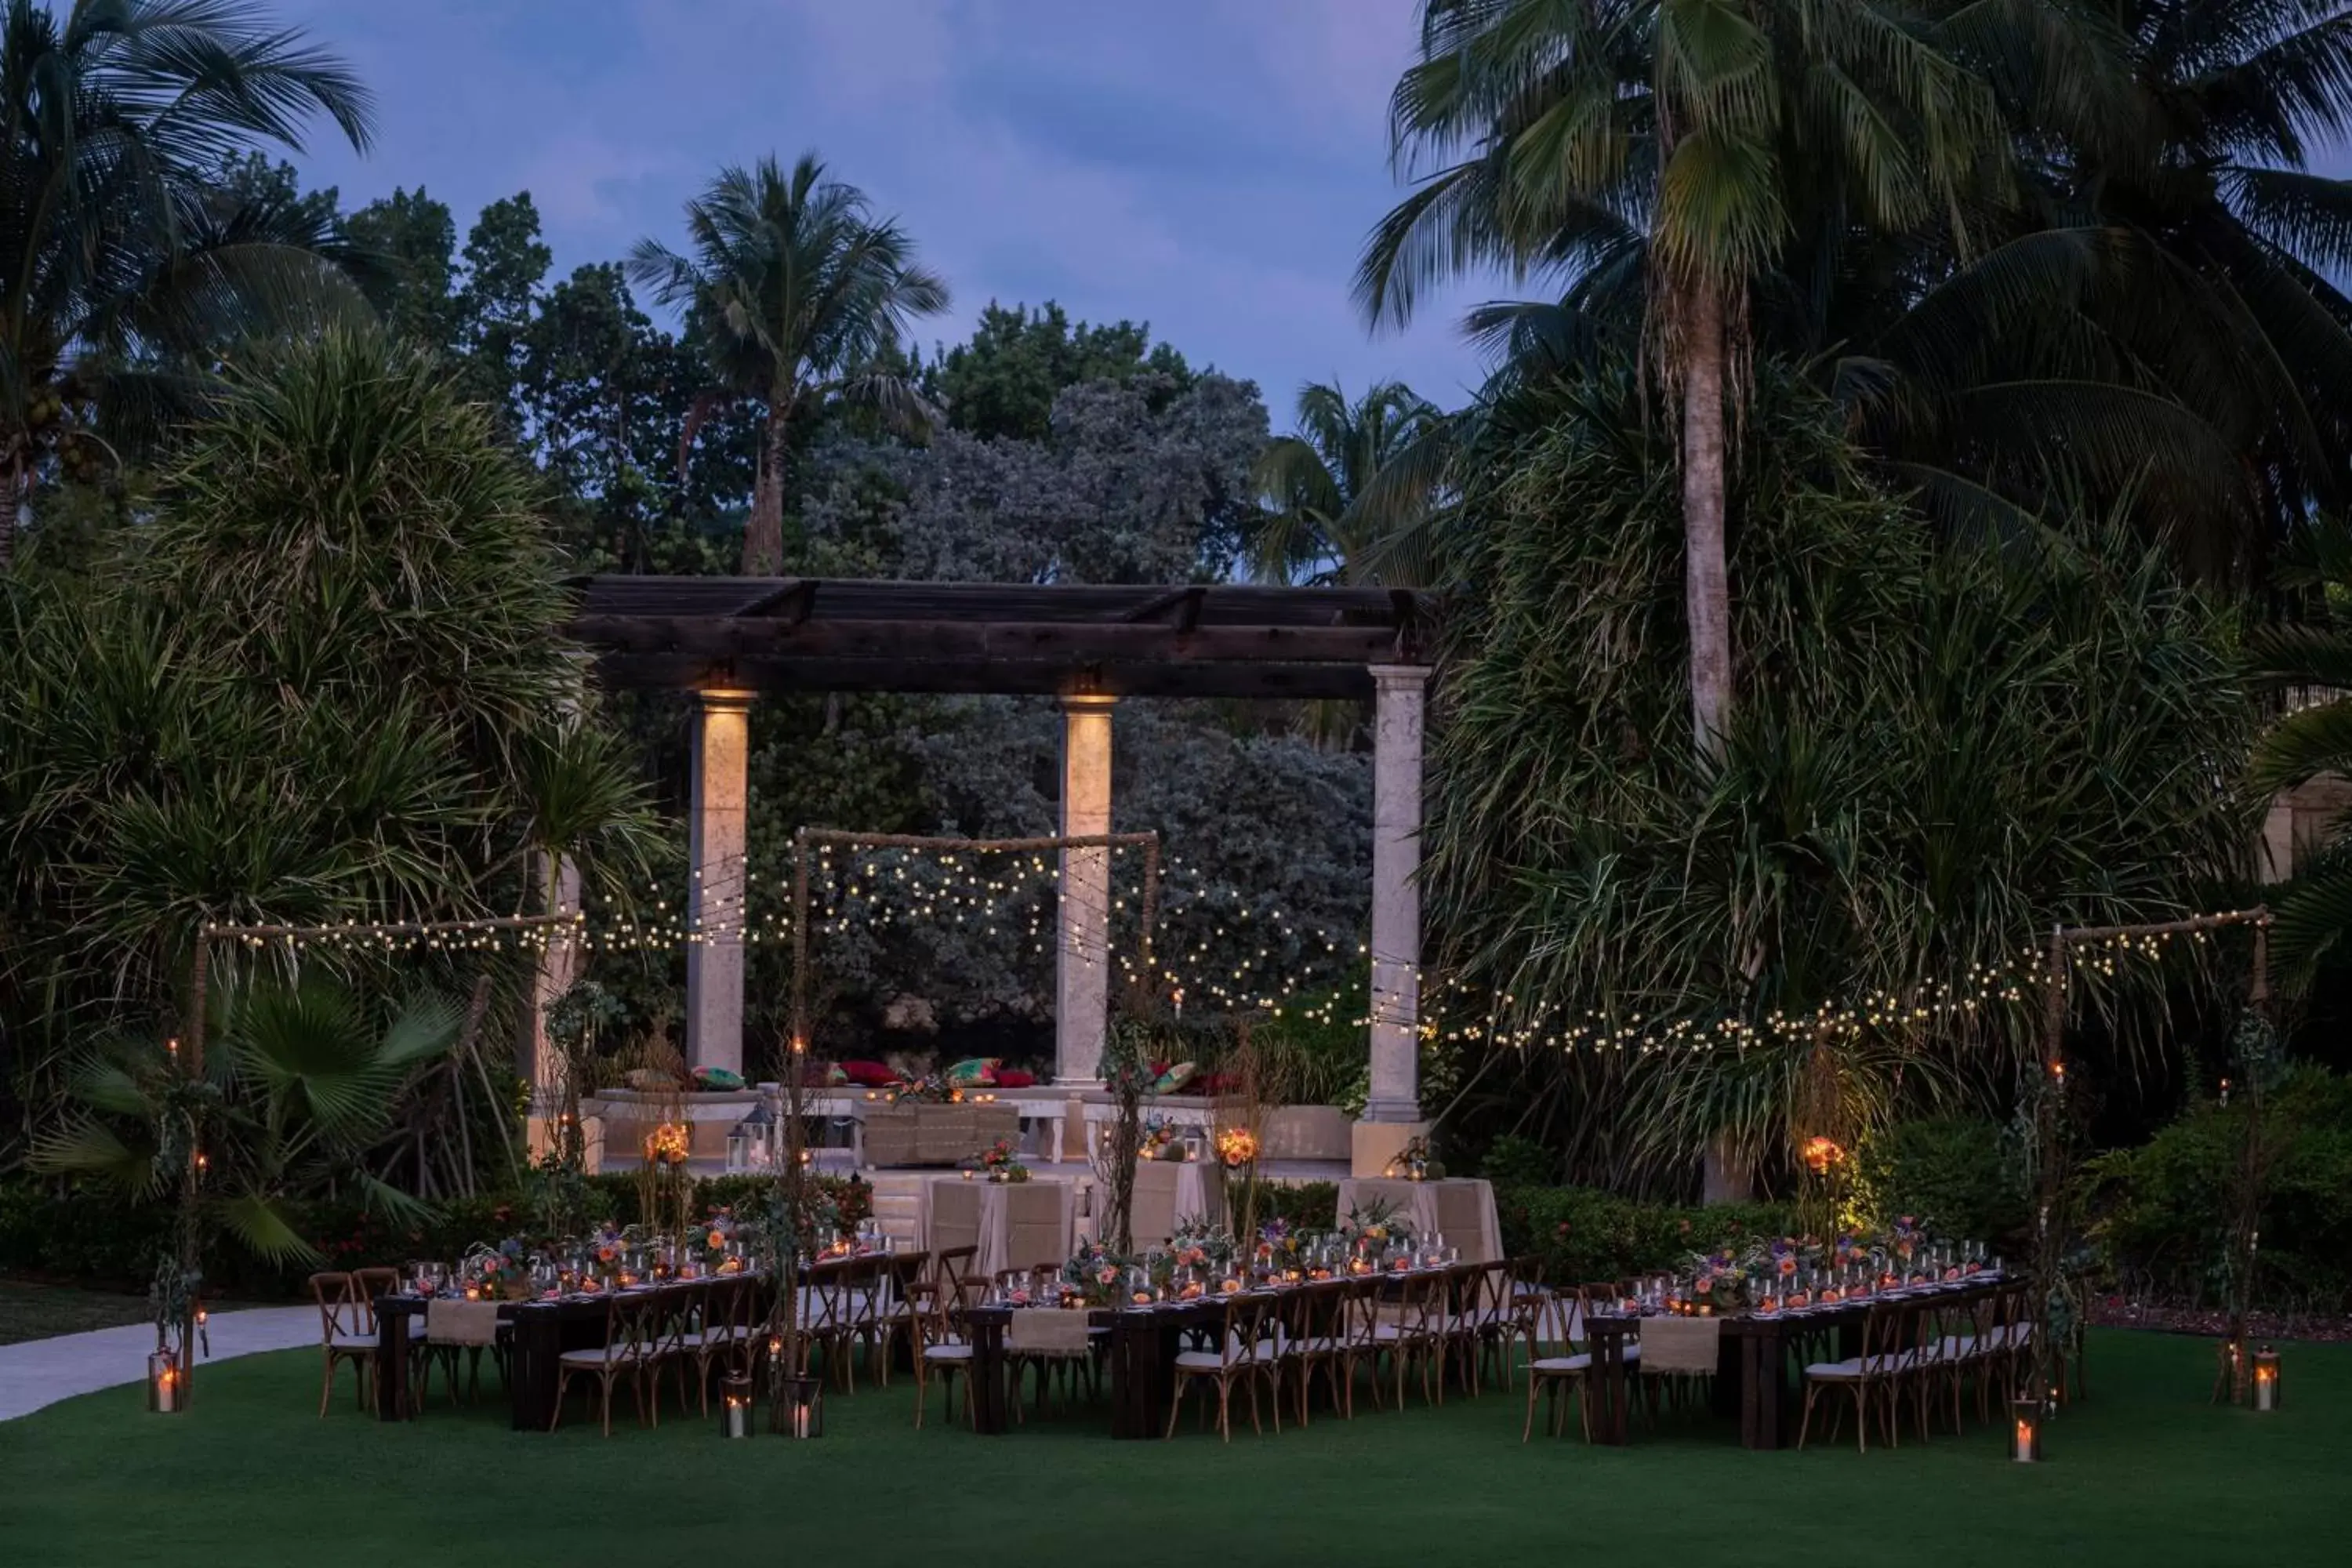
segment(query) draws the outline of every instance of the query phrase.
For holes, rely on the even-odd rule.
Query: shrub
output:
[[[1544,1279],[1558,1286],[1612,1280],[1676,1268],[1686,1256],[1727,1242],[1785,1234],[1790,1227],[1790,1210],[1776,1205],[1738,1205],[1689,1208],[1640,1202],[1589,1187],[1498,1186],[1496,1194],[1506,1251],[1514,1258],[1530,1253],[1544,1259]]]
[[[1538,1141],[1518,1134],[1507,1133],[1497,1136],[1486,1151],[1480,1166],[1482,1173],[1498,1187],[1539,1186],[1554,1182],[1560,1173],[1561,1162],[1558,1153]]]
[[[2232,1187],[2242,1153],[2247,1108],[2242,1099],[2227,1108],[2210,1102],[2192,1109],[2141,1147],[2105,1153],[2088,1164],[2095,1236],[2106,1262],[2132,1286],[2198,1304],[2219,1301]],[[2294,1069],[2267,1100],[2266,1139],[2276,1150],[2261,1213],[2256,1297],[2268,1305],[2338,1310],[2352,1303],[2352,1081],[2314,1068]]]
[[[1902,1122],[1872,1141],[1859,1153],[1859,1181],[1878,1220],[1912,1215],[1938,1236],[1982,1241],[1995,1251],[2022,1258],[2031,1245],[2031,1207],[2022,1183],[2022,1167],[2005,1146],[2003,1128],[1988,1121],[1954,1119]]]
[[[1261,1225],[1279,1217],[1286,1222],[1293,1230],[1328,1231],[1337,1227],[1338,1184],[1329,1182],[1264,1183],[1259,1189],[1257,1214]]]

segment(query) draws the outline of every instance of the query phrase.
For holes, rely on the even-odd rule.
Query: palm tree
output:
[[[1866,398],[1865,434],[1943,515],[1998,514],[2004,502],[2032,510],[2078,487],[2100,508],[2123,496],[2173,535],[2193,568],[2260,582],[2268,551],[2319,506],[2341,506],[2352,455],[2352,301],[2335,284],[2352,248],[2352,184],[2311,173],[2311,153],[2352,136],[2352,8],[2336,0],[2105,0],[2100,5],[1976,5],[1944,0],[1937,34],[1957,57],[1979,65],[2025,157],[2017,211],[1979,231],[1986,248],[1929,271],[1927,289],[1879,289],[1829,314],[1817,342],[1866,344],[1847,364],[1879,390]],[[1886,251],[1838,268],[1849,278],[1904,278],[1905,263]]]
[[[1297,395],[1297,434],[1275,438],[1262,453],[1253,476],[1264,506],[1261,523],[1246,549],[1251,575],[1267,583],[1375,581],[1375,549],[1409,528],[1427,491],[1416,498],[1379,482],[1384,471],[1426,436],[1444,416],[1399,381],[1376,383],[1351,405],[1337,382],[1306,384]]]
[[[1998,124],[1989,90],[1879,0],[1423,0],[1422,56],[1394,91],[1391,119],[1400,167],[1444,163],[1373,230],[1358,275],[1358,299],[1375,324],[1408,320],[1423,285],[1475,268],[1559,272],[1639,299],[1653,363],[1679,406],[1693,733],[1701,756],[1719,760],[1731,716],[1734,674],[1725,548],[1727,443],[1743,390],[1755,289],[1801,238],[1824,225],[1906,233],[1938,218],[1954,224],[1982,185]]]
[[[345,65],[235,0],[79,0],[62,16],[35,0],[7,0],[0,22],[0,566],[5,568],[35,484],[46,474],[93,475],[124,437],[150,427],[182,384],[169,371],[249,335],[358,296],[333,264],[340,247],[316,211],[294,203],[230,194],[220,176],[229,160],[266,143],[299,150],[306,121],[323,112],[356,148],[369,140],[370,96]]]
[[[654,239],[640,240],[627,262],[628,275],[667,305],[684,311],[702,340],[714,389],[699,400],[681,439],[681,464],[702,416],[719,405],[746,399],[764,407],[764,431],[753,504],[746,532],[742,568],[747,575],[772,575],[781,570],[788,441],[794,417],[830,395],[873,406],[903,425],[926,425],[929,414],[908,379],[879,365],[912,320],[947,310],[950,293],[942,279],[912,260],[913,243],[894,220],[877,219],[862,191],[827,177],[824,163],[808,153],[786,174],[771,156],[750,170],[730,165],[686,209],[692,257],[680,256]]]
[[[379,1032],[358,999],[340,984],[315,977],[299,985],[265,982],[239,999],[229,1014],[221,1051],[207,1060],[207,1216],[264,1259],[311,1263],[319,1255],[301,1234],[289,1203],[341,1190],[383,1214],[413,1220],[425,1211],[416,1199],[375,1176],[364,1158],[392,1128],[401,1100],[418,1074],[446,1058],[458,1038],[461,1010],[446,997],[420,995],[406,1001]],[[98,1045],[79,1061],[72,1079],[73,1113],[35,1140],[31,1162],[36,1170],[102,1178],[136,1201],[157,1197],[178,1175],[169,1125],[188,1089],[184,1070],[165,1047],[152,1042],[115,1040]]]

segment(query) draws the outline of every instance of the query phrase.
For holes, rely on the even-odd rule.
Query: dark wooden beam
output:
[[[1369,700],[1373,694],[1372,678],[1361,663],[1195,662],[1088,663],[1043,660],[1004,660],[985,664],[912,658],[803,658],[713,659],[683,653],[605,653],[594,664],[596,679],[608,689],[691,690],[706,687],[733,687],[772,693],[884,692],[950,694],[1057,695],[1086,689],[1113,696],[1251,700]]]
[[[1203,626],[1188,631],[1162,625],[923,621],[845,621],[822,618],[800,622],[734,617],[588,616],[573,620],[570,634],[601,651],[633,654],[685,654],[715,660],[766,658],[878,658],[968,663],[993,661],[1171,663],[1255,662],[1354,664],[1391,661],[1399,657],[1397,632],[1390,626]]]

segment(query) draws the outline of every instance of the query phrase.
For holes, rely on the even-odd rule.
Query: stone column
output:
[[[1108,920],[1111,895],[1111,853],[1107,847],[1061,851],[1056,980],[1056,1081],[1065,1084],[1099,1082],[1111,975]],[[1060,836],[1099,836],[1111,832],[1112,697],[1074,694],[1062,700],[1065,717]]]
[[[1363,1120],[1372,1123],[1417,1124],[1421,1118],[1417,1087],[1420,916],[1417,878],[1422,816],[1422,763],[1426,666],[1373,666],[1376,687],[1372,874],[1370,1092]]]
[[[692,762],[688,915],[690,938],[687,954],[687,1055],[688,1065],[741,1072],[744,991],[742,928],[748,795],[748,716],[753,694],[736,690],[700,691]]]
[[[551,930],[534,966],[531,1005],[522,1024],[518,1068],[529,1086],[530,1097],[526,1120],[527,1147],[534,1158],[551,1148],[553,1122],[561,1108],[562,1068],[558,1049],[546,1032],[546,1011],[572,986],[577,975],[579,953],[576,933],[569,927]],[[538,858],[535,878],[545,895],[543,913],[571,917],[579,911],[581,886],[577,864],[567,857]]]

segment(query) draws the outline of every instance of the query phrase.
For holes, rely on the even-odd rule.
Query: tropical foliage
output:
[[[1748,1159],[1785,1165],[1802,1136],[1827,1132],[1847,1146],[1895,1110],[1974,1091],[2005,1109],[2008,1058],[2039,1016],[1994,1007],[1930,1022],[1813,1029],[1772,1026],[1874,994],[1908,995],[2009,963],[2052,921],[2136,920],[2201,907],[2240,874],[2253,820],[2228,783],[2251,738],[2253,716],[2229,655],[2227,617],[2179,583],[2160,555],[2108,529],[2084,549],[2054,535],[2001,547],[1935,545],[1915,514],[1866,480],[1829,406],[1784,377],[1761,382],[1732,491],[1738,622],[1755,695],[1710,764],[1681,725],[1675,452],[1638,417],[1635,378],[1621,371],[1563,399],[1556,421],[1463,508],[1466,591],[1452,623],[1451,722],[1435,750],[1428,869],[1430,921],[1473,994],[1505,997],[1499,1037],[1520,1047],[1493,1089],[1507,1123],[1578,1151],[1576,1171],[1622,1169],[1629,1154],[1671,1179],[1718,1136]],[[1592,1016],[1691,1022],[1715,1050],[1623,1051],[1579,1026]],[[2159,1016],[2160,979],[2108,993],[2105,1005],[2148,1026]],[[1737,1050],[1740,1024],[1768,1037]]]
[[[911,241],[893,221],[877,219],[862,192],[830,176],[814,154],[803,154],[787,174],[772,157],[749,169],[730,166],[686,208],[693,255],[685,257],[649,238],[631,254],[628,272],[662,303],[688,311],[699,326],[715,399],[751,400],[761,405],[764,420],[758,483],[745,537],[744,574],[775,575],[782,563],[782,522],[793,421],[832,397],[878,410],[902,426],[922,426],[929,416],[908,379],[887,360],[912,320],[945,310],[950,299],[945,282],[913,261]],[[694,439],[694,420],[681,433],[681,448]]]
[[[215,353],[246,335],[310,320],[360,298],[341,268],[360,259],[314,207],[227,178],[237,159],[263,144],[299,149],[309,122],[325,116],[357,147],[367,143],[372,100],[348,68],[294,32],[270,26],[225,0],[81,0],[62,15],[32,0],[7,0],[0,26],[0,570],[5,570],[37,482],[58,474],[96,479],[198,390]]]

